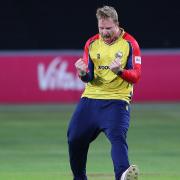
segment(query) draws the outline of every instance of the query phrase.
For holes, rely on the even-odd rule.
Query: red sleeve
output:
[[[84,49],[83,58],[86,64],[88,65],[89,59],[89,47],[92,42],[99,38],[99,34],[94,35],[93,37],[89,38],[84,47]]]
[[[94,66],[93,62],[90,57],[89,54],[89,50],[90,44],[94,41],[99,38],[99,34],[96,34],[96,35],[90,38],[86,43],[84,48],[83,59],[87,65],[87,67],[88,67],[86,71],[86,75],[85,76],[81,76],[80,79],[85,82],[89,82],[89,81],[93,80],[94,76]]]
[[[130,56],[132,56],[131,60],[128,59],[128,61],[132,61],[133,62],[129,62],[132,64],[132,67],[128,69],[125,68],[123,71],[123,73],[121,75],[122,78],[127,81],[131,83],[137,83],[139,81],[141,74],[141,55],[139,46],[137,42],[132,36],[127,33],[125,33],[123,37],[123,38],[129,42],[131,50],[132,55]]]

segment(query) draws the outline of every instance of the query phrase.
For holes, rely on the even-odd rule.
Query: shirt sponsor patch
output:
[[[137,64],[141,64],[141,57],[139,56],[135,56],[135,63]]]

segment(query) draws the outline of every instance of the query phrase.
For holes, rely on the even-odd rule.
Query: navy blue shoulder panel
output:
[[[128,42],[129,46],[129,53],[127,61],[125,68],[126,69],[133,69],[133,51],[132,46],[130,42]]]
[[[89,57],[88,62],[88,68],[89,72],[85,75],[87,76],[83,76],[82,75],[81,80],[85,82],[89,82],[93,80],[94,78],[94,64],[91,58],[90,57],[89,55],[88,59]]]

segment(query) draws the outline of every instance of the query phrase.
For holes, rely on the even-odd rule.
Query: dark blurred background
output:
[[[136,38],[142,48],[180,48],[180,37],[178,33],[180,32],[179,21],[180,13],[178,3],[176,5],[174,1],[169,1],[155,0],[151,1],[137,0],[128,0],[120,1],[122,0],[100,1],[87,1],[83,0],[79,1],[43,0],[45,1],[31,0],[8,0],[4,1],[1,1],[0,6],[0,50],[14,50],[43,49],[82,49],[86,40],[97,32],[96,16],[95,15],[97,7],[105,5],[110,5],[115,7],[119,15],[119,20],[122,27]]]

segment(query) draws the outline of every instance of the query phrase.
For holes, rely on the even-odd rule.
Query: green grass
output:
[[[68,158],[66,138],[66,131],[69,120],[74,109],[74,105],[55,105],[37,106],[0,106],[0,179],[5,180],[68,180],[72,179]],[[131,162],[139,165],[141,171],[140,180],[171,180],[173,179],[180,180],[180,122],[180,104],[133,104],[132,109],[131,126],[128,134],[129,150],[129,154]],[[110,144],[102,133],[90,146],[87,167],[87,169],[89,180],[113,180],[113,169],[110,154]]]

